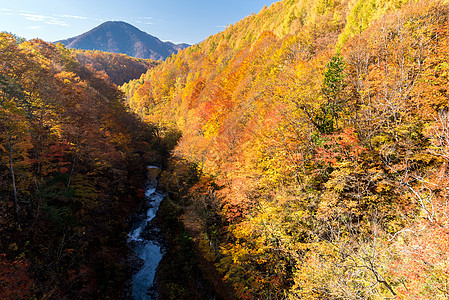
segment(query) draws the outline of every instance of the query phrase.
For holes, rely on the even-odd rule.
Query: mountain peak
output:
[[[63,44],[68,48],[88,50],[98,50],[106,52],[119,53],[125,54],[133,57],[159,60],[163,60],[172,54],[190,45],[182,44],[177,45],[169,42],[164,42],[128,23],[121,21],[107,21],[89,31],[78,36],[64,40],[56,41]]]
[[[118,26],[127,28],[131,28],[135,30],[141,31],[141,30],[134,26],[126,22],[122,21],[114,21],[110,20],[112,21],[107,21],[97,26],[96,28],[100,27],[111,27]]]

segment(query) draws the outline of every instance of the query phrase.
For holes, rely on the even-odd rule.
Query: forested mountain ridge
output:
[[[140,78],[142,74],[146,73],[146,71],[158,65],[161,61],[131,57],[124,54],[98,51],[81,50],[71,49],[75,56],[78,62],[85,66],[93,68],[94,70],[106,73],[116,85],[121,85],[131,80]]]
[[[142,195],[139,191],[145,179],[145,164],[153,153],[150,146],[156,142],[153,128],[143,123],[123,105],[122,94],[106,75],[79,63],[71,50],[38,40],[18,41],[11,35],[2,33],[0,39],[0,299],[111,299],[125,296],[125,281],[128,276],[126,235],[129,217]]]
[[[137,80],[123,86],[130,107],[146,121],[181,130],[183,135],[161,180],[182,215],[182,219],[202,255],[221,272],[222,277],[233,285],[240,299],[442,299],[449,296],[447,282],[449,278],[448,181],[448,78],[449,7],[447,1],[348,1],[290,0],[278,2],[196,45],[181,51]]]
[[[64,40],[56,41],[63,44],[68,48],[88,50],[97,50],[105,52],[120,53],[139,58],[159,60],[164,60],[172,54],[189,46],[188,44],[176,44],[169,42],[164,42],[153,36],[140,30],[137,28],[125,22],[119,21],[108,21],[81,35]]]

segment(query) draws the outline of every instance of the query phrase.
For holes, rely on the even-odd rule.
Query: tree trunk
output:
[[[20,208],[18,198],[18,194],[16,184],[16,178],[14,169],[13,152],[12,136],[10,134],[9,136],[9,167],[12,179],[13,192],[14,196],[14,202],[18,226],[19,230],[21,227]]]

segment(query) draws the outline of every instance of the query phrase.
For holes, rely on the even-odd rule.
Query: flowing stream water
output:
[[[164,194],[157,189],[157,182],[156,178],[160,172],[160,168],[153,166],[148,167],[149,182],[145,190],[145,198],[147,210],[145,215],[143,214],[135,221],[129,234],[128,243],[136,255],[143,260],[144,264],[138,272],[133,275],[132,282],[132,297],[137,300],[150,299],[156,299],[157,297],[154,291],[154,280],[157,267],[163,255],[160,240],[160,232],[156,225],[151,220],[155,217],[160,204],[164,198]]]

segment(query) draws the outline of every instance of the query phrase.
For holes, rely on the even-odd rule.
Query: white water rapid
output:
[[[158,167],[148,166],[149,179],[149,183],[145,191],[145,199],[148,208],[146,215],[142,215],[134,224],[129,234],[128,243],[136,255],[144,261],[142,268],[133,276],[132,283],[132,297],[137,300],[152,299],[157,299],[154,290],[154,280],[158,264],[162,258],[162,253],[160,244],[158,241],[159,229],[150,222],[156,215],[158,208],[164,197],[163,193],[157,190],[157,183],[156,178],[160,171]]]

